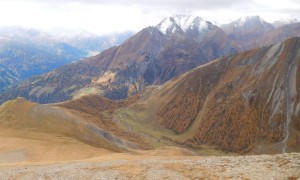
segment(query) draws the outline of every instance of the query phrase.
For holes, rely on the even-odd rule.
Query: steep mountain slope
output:
[[[294,38],[281,43],[252,50],[232,56],[221,58],[208,64],[201,66],[170,81],[161,86],[148,87],[140,97],[139,101],[128,108],[118,110],[115,115],[121,123],[129,125],[133,130],[144,132],[158,141],[167,140],[199,149],[215,148],[225,151],[236,152],[267,153],[300,151],[300,113],[299,109],[300,99],[300,38]]]
[[[241,51],[249,50],[255,48],[281,42],[289,38],[296,37],[300,37],[300,30],[299,32],[300,27],[298,22],[294,21],[288,22],[290,23],[283,24],[279,26],[275,24],[274,26],[264,20],[258,16],[250,16],[246,17],[240,18],[228,24],[222,25],[221,27],[229,38],[236,43]]]
[[[90,92],[103,95],[112,99],[122,99],[141,91],[145,86],[153,84],[160,84],[197,66],[208,62],[218,57],[235,53],[236,51],[235,45],[229,40],[221,29],[198,17],[182,16],[174,16],[164,20],[155,27],[149,27],[142,30],[119,46],[109,49],[94,57],[68,65],[41,76],[35,77],[17,86],[7,90],[6,93],[0,95],[1,102],[21,96],[33,101],[42,103],[57,102],[77,97]],[[179,22],[189,19],[183,27]],[[166,33],[163,28],[167,28]]]

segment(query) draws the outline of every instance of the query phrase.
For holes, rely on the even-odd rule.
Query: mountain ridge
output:
[[[299,31],[300,23],[291,24],[275,28],[270,24],[263,20],[258,16],[237,19],[242,22],[246,27],[239,26],[238,32],[231,36],[230,33],[236,32],[231,29],[235,23],[229,24],[227,30],[223,31],[224,27],[220,28],[201,18],[196,16],[189,16],[177,15],[163,20],[155,26],[145,28],[130,38],[125,41],[122,45],[114,47],[105,51],[100,55],[75,63],[68,65],[44,75],[35,77],[7,90],[1,94],[0,102],[15,98],[19,96],[23,96],[32,101],[42,103],[59,102],[90,93],[95,94],[100,94],[111,99],[122,99],[137,93],[149,85],[161,84],[176,76],[219,57],[230,55],[241,51],[282,41],[290,37],[300,36]],[[171,26],[170,32],[163,33],[160,28],[166,21],[172,23],[166,23]],[[205,23],[207,28],[204,32],[198,30],[202,23]],[[172,32],[174,26],[176,31]]]
[[[161,33],[157,27],[147,27],[125,41],[122,45],[111,48],[94,57],[58,69],[43,76],[36,77],[28,81],[21,83],[18,88],[12,88],[21,90],[14,90],[13,94],[7,94],[1,96],[10,98],[22,95],[31,101],[46,103],[63,101],[87,92],[92,92],[100,94],[112,99],[122,99],[140,92],[145,86],[153,84],[160,84],[199,65],[204,64],[220,56],[232,54],[236,52],[235,47],[220,28],[211,29],[203,35],[195,34],[192,38],[190,33],[175,33],[168,35]],[[72,79],[67,80],[65,75]],[[75,73],[76,78],[71,77]],[[63,82],[62,79],[63,79],[69,82]],[[56,78],[57,82],[52,81]],[[12,89],[7,90],[7,92],[11,91]],[[52,96],[52,100],[48,97]]]
[[[241,51],[249,50],[254,48],[261,47],[272,44],[281,42],[289,38],[296,37],[300,37],[299,30],[299,23],[295,22],[288,23],[284,25],[276,27],[262,19],[260,16],[246,16],[248,17],[243,17],[236,20],[230,23],[220,26],[224,31],[229,38],[236,43]],[[285,31],[284,33],[281,31]]]

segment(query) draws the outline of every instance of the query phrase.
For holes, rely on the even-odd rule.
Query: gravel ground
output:
[[[142,156],[130,156],[126,157],[122,156],[118,159],[97,159],[81,161],[34,164],[0,164],[0,180],[17,179],[22,179],[26,180],[37,179],[56,179],[60,180],[69,179],[75,180],[88,179],[156,179],[242,179],[300,179],[300,153],[287,153],[289,154],[269,155],[237,156],[207,157],[197,157],[193,156],[177,157]]]

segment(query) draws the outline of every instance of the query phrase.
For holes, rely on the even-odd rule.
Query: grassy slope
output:
[[[183,149],[170,147],[159,149],[155,151],[143,151],[138,149],[149,148],[149,145],[143,139],[133,132],[126,131],[118,127],[112,120],[112,112],[117,109],[128,106],[136,101],[136,97],[123,101],[111,101],[105,98],[98,96],[86,96],[81,98],[57,104],[45,105],[41,105],[29,102],[22,98],[9,101],[0,106],[0,163],[38,162],[49,161],[66,161],[90,158],[111,155],[116,152],[130,152],[134,154],[145,155],[165,155],[172,152],[172,155],[193,155],[193,153]],[[104,138],[92,130],[97,127],[103,129],[105,133]],[[131,149],[132,148],[137,148],[137,150]],[[111,138],[110,134],[115,138]],[[85,125],[90,123],[90,126]]]
[[[100,148],[89,145],[70,137],[53,133],[38,132],[32,131],[9,129],[1,129],[0,134],[0,163],[10,163],[31,161],[67,161],[72,160],[85,159],[94,157],[98,156],[111,154],[115,152]]]
[[[10,134],[15,134],[17,138],[32,139],[36,133],[38,137],[49,136],[59,137],[55,139],[65,139],[83,144],[92,147],[104,148],[115,152],[126,151],[131,148],[141,148],[134,141],[130,142],[122,139],[105,129],[106,124],[102,124],[102,126],[92,121],[87,121],[86,118],[92,119],[91,115],[88,117],[85,115],[75,111],[55,106],[34,104],[19,97],[17,100],[9,101],[0,106],[0,127],[3,131],[1,132],[10,132],[9,134],[2,133],[2,136],[10,136]],[[130,135],[124,139],[129,139]],[[46,141],[50,138],[42,139]],[[38,135],[39,133],[44,135],[42,136]]]

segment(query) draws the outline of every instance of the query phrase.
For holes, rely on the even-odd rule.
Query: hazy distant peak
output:
[[[0,33],[3,34],[16,36],[14,35],[20,35],[24,37],[24,36],[28,37],[26,36],[36,36],[41,34],[44,32],[31,28],[24,27],[18,26],[9,26],[5,27],[0,27]]]
[[[54,30],[50,32],[50,33],[58,38],[71,38],[76,37],[87,38],[96,37],[97,35],[93,33],[81,30],[61,30],[57,29],[59,30]]]
[[[259,24],[263,25],[266,24],[270,24],[268,23],[263,19],[259,16],[245,16],[247,17],[242,17],[233,22],[236,27],[244,27],[251,26],[255,24]]]
[[[300,22],[296,19],[295,18],[291,19],[282,19],[272,22],[272,25],[275,27],[280,27],[286,25],[295,23]]]

